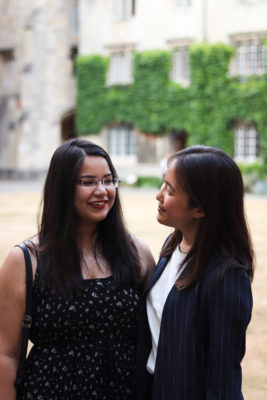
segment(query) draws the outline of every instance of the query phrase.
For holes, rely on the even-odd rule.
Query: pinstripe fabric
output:
[[[207,267],[205,275],[199,282],[184,290],[180,291],[174,286],[170,292],[164,307],[162,318],[151,400],[239,400],[243,399],[241,391],[241,361],[245,353],[245,341],[246,329],[251,317],[252,305],[252,298],[250,281],[244,269],[229,265],[221,280],[217,279],[222,267],[222,263],[216,263],[214,259]],[[147,289],[151,288],[160,275],[166,264],[166,259],[159,261],[158,268]],[[143,328],[148,329],[148,324],[143,322]],[[141,396],[137,398],[147,400],[150,398]],[[144,385],[145,380],[140,379],[140,383]],[[148,332],[143,331],[143,335],[148,335]],[[139,368],[143,368],[139,363]]]

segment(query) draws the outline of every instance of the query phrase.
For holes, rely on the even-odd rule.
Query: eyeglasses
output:
[[[100,179],[92,177],[93,178],[87,178],[77,179],[76,182],[77,184],[81,185],[85,188],[95,189],[98,185],[98,182],[101,182],[102,186],[104,186],[104,188],[109,189],[118,188],[120,181],[118,178],[106,178]]]

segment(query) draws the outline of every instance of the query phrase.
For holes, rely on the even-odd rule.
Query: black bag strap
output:
[[[30,255],[28,249],[24,243],[17,246],[22,249],[24,254],[26,271],[26,301],[25,314],[22,321],[22,338],[20,356],[16,378],[14,385],[17,389],[20,384],[22,380],[23,376],[23,369],[27,354],[29,331],[31,326],[32,320],[32,315],[31,317],[32,309],[32,290],[33,284],[32,265]]]

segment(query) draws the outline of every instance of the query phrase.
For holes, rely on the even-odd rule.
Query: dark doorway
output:
[[[185,148],[186,146],[187,137],[187,133],[184,131],[178,131],[174,130],[170,132],[170,138],[171,152],[176,152],[181,150]]]
[[[77,136],[75,132],[75,111],[73,110],[66,113],[62,116],[61,123],[61,136],[63,141],[64,141],[68,140]]]

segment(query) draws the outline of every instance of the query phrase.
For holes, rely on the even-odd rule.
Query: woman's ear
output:
[[[194,216],[196,219],[200,219],[206,216],[205,215],[205,214],[202,207],[198,206],[200,207],[196,207],[195,210]]]

